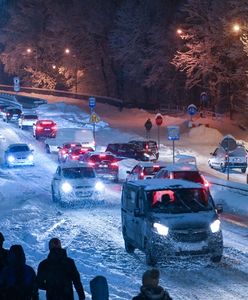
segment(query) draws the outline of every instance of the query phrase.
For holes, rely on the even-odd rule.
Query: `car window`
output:
[[[160,168],[161,167],[145,167],[144,170],[144,175],[155,175],[158,171]]]
[[[28,151],[30,150],[28,146],[26,145],[17,145],[19,146],[14,146],[9,148],[9,151],[12,152],[19,152]]]
[[[199,172],[195,171],[174,171],[173,174],[173,178],[176,179],[182,179],[199,183],[204,184],[203,179],[200,175]]]
[[[36,115],[24,115],[23,118],[26,119],[38,119],[38,116]]]
[[[161,213],[189,213],[203,211],[213,210],[214,208],[213,201],[210,195],[207,190],[203,189],[195,189],[184,188],[180,189],[172,189],[174,190],[166,189],[168,190],[148,191],[147,193],[147,197],[150,209],[154,212]]]
[[[85,178],[95,178],[95,174],[93,169],[91,168],[84,167],[82,168],[64,168],[63,170],[63,174],[64,178],[70,179]]]

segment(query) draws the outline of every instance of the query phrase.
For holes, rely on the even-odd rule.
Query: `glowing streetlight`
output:
[[[56,65],[52,65],[52,67],[55,71],[56,68]]]
[[[37,51],[32,49],[33,48],[27,48],[26,51],[28,55],[30,55],[34,53],[35,60],[36,72],[38,69],[38,62]]]
[[[27,48],[26,51],[26,52],[30,54],[31,52],[32,54],[32,49],[31,48]]]
[[[70,53],[70,49],[68,48],[66,48],[65,51],[66,54],[69,54]]]
[[[182,35],[183,34],[183,30],[179,28],[176,30],[176,32],[178,35]]]
[[[240,31],[241,29],[239,23],[238,25],[237,23],[233,25],[232,28],[235,33],[241,32]]]

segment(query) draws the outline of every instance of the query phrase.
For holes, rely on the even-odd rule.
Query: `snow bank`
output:
[[[218,145],[221,140],[223,139],[223,135],[216,129],[207,127],[202,125],[203,126],[200,126],[192,128],[191,129],[188,134],[190,141],[193,144],[198,143],[196,144],[202,143],[200,144],[214,145]]]

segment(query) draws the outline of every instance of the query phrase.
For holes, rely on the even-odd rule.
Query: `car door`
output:
[[[138,212],[134,217],[134,223],[133,223],[135,235],[135,241],[138,247],[138,248],[142,249],[143,245],[145,229],[145,218],[144,209],[145,211],[144,204],[145,199],[144,197],[144,193],[142,189],[141,188],[138,192],[138,194],[135,200],[135,211]]]

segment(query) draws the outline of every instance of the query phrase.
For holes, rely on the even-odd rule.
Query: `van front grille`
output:
[[[170,235],[171,235],[172,239],[176,241],[177,242],[198,242],[202,241],[207,240],[208,235],[206,229],[187,229],[183,230],[173,230]]]

